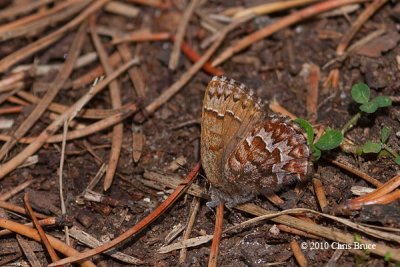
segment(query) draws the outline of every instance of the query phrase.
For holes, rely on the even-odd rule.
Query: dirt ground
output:
[[[336,48],[353,23],[371,2],[364,3],[346,13],[323,15],[303,20],[253,44],[217,67],[227,76],[235,79],[254,89],[257,94],[267,105],[274,99],[296,116],[307,118],[307,64],[317,65],[320,70],[316,127],[330,127],[339,129],[357,112],[358,106],[351,98],[350,91],[353,83],[364,82],[370,86],[373,95],[400,96],[400,5],[394,1],[389,1],[363,24],[350,43],[352,45],[374,31],[384,28],[384,33],[351,51],[344,60],[323,68],[327,63],[336,58]],[[199,160],[201,110],[204,91],[212,75],[201,69],[180,91],[153,113],[131,116],[123,121],[124,136],[116,174],[109,190],[104,193],[102,179],[92,190],[103,194],[115,202],[99,203],[82,198],[81,194],[98,171],[102,162],[107,163],[110,153],[112,129],[108,128],[86,137],[67,142],[63,174],[66,208],[73,224],[104,242],[120,235],[150,213],[165,200],[172,190],[149,180],[145,174],[152,171],[184,178]],[[265,266],[269,263],[279,263],[284,266],[299,266],[289,245],[292,240],[309,245],[318,240],[277,229],[274,222],[266,220],[222,236],[217,266]],[[144,83],[145,95],[139,98],[126,72],[118,80],[121,86],[122,103],[136,103],[138,107],[146,107],[172,84],[180,79],[193,64],[185,55],[181,55],[176,71],[168,68],[173,42],[169,39],[159,41],[127,42],[129,49],[139,62],[135,67]],[[30,201],[36,211],[53,216],[60,214],[58,173],[61,154],[61,143],[44,145],[37,153],[39,162],[27,167],[15,169],[0,180],[1,195],[28,179],[34,179],[30,186],[6,201],[23,206],[23,194],[30,191]],[[169,210],[140,233],[119,246],[117,250],[144,261],[140,266],[179,266],[179,249],[165,254],[158,253],[158,249],[166,244],[166,236],[180,225],[185,226],[190,218],[194,196],[185,193]],[[171,0],[166,8],[130,3],[140,12],[133,18],[102,10],[96,13],[98,27],[126,32],[147,28],[154,32],[169,32],[174,34],[190,1]],[[247,8],[271,1],[202,1],[192,15],[184,38],[187,44],[202,56],[206,50],[199,46],[212,33],[206,23],[215,27],[227,24],[217,15],[232,7]],[[316,178],[322,182],[328,205],[326,213],[333,213],[337,205],[355,197],[350,189],[354,186],[375,187],[356,175],[341,168],[323,158],[314,164]],[[364,116],[345,136],[356,144],[363,144],[368,140],[379,140],[380,130],[384,125],[392,129],[387,145],[400,152],[400,108],[395,100],[392,106]],[[359,156],[336,149],[325,155],[351,165],[384,183],[400,172],[400,167],[389,157],[379,157],[374,154]],[[272,211],[294,208],[305,208],[321,211],[311,182],[298,187],[291,187],[276,193],[285,201],[279,207],[261,196],[254,200],[257,205]],[[389,205],[365,207],[344,217],[354,222],[400,228],[400,206],[397,200]],[[228,34],[213,58],[241,38],[305,7],[300,7],[267,15],[261,15],[241,25]],[[13,66],[36,62],[37,65],[63,63],[76,34],[77,27],[58,41]],[[381,257],[369,253],[344,251],[330,266],[395,266]],[[202,199],[190,238],[213,233],[216,213],[205,205],[207,200]],[[0,47],[0,57],[3,58],[62,26],[66,20],[49,26],[38,34],[4,41]],[[26,77],[24,90],[41,98],[46,87],[52,81],[58,72],[52,72],[45,75]],[[188,249],[186,261],[182,266],[207,266],[211,242]],[[337,255],[334,249],[302,249],[309,266],[324,266]],[[55,98],[54,102],[69,106],[79,99],[89,88],[89,84],[75,89],[62,89]],[[18,114],[2,114],[1,118],[14,120],[13,128],[0,131],[10,136],[31,112],[35,105],[28,105]],[[336,229],[355,236],[365,234],[323,217],[311,216],[314,223]],[[234,209],[224,211],[224,229],[254,216]],[[95,109],[111,109],[110,91],[104,90],[84,107]],[[132,158],[132,131],[142,132],[145,139],[140,159],[135,163]],[[20,251],[6,252],[0,248],[0,263],[5,266],[26,261]],[[50,112],[46,111],[25,136],[38,136],[51,121]],[[96,256],[93,260],[97,266],[130,266],[107,256]],[[337,88],[323,84],[331,70],[336,67],[341,71]],[[76,69],[69,78],[71,82],[101,64],[96,61],[87,66]],[[0,216],[24,224],[30,220],[0,208]],[[35,253],[43,266],[50,262],[49,254],[39,245]],[[109,36],[99,35],[109,55],[117,50]],[[367,236],[373,241],[399,250],[399,243]],[[96,51],[87,33],[81,54]],[[6,244],[17,244],[14,234],[0,237],[0,247]],[[210,186],[203,174],[194,181],[207,193]],[[7,155],[6,162],[24,149],[25,144],[17,144]],[[45,231],[63,239],[62,227],[49,227]],[[167,168],[180,157],[185,159],[183,167],[172,170]],[[79,251],[87,248],[73,239],[72,243]],[[18,105],[6,100],[1,109]],[[0,1],[4,8],[10,7],[12,1]],[[87,119],[76,119],[80,123],[89,124],[94,121]],[[183,239],[181,231],[170,243]],[[10,74],[10,68],[2,74],[3,79]],[[332,241],[322,238],[318,242],[328,242],[331,246]],[[4,24],[11,20],[3,19]],[[13,255],[19,255],[7,261]]]

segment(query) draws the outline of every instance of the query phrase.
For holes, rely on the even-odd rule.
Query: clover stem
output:
[[[363,112],[359,111],[361,112],[359,112],[352,117],[343,127],[341,131],[343,135],[356,124],[361,117],[363,113]]]

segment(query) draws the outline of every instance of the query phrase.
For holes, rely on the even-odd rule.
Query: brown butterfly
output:
[[[211,206],[215,206],[223,201],[228,208],[249,200],[257,194],[267,194],[280,189],[296,181],[305,181],[312,172],[311,154],[303,131],[294,121],[276,114],[266,114],[260,99],[254,96],[254,92],[244,85],[226,77],[214,77],[210,82],[206,90],[203,102],[201,129],[201,153],[202,165],[206,175],[212,186],[212,201],[207,204]]]

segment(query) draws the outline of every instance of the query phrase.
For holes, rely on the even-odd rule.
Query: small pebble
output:
[[[277,236],[280,234],[280,231],[278,227],[274,224],[269,230],[269,231],[272,235]]]

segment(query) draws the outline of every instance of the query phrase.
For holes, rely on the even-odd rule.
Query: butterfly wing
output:
[[[224,176],[223,171],[224,162],[226,155],[230,153],[252,125],[264,117],[264,113],[261,110],[261,102],[253,97],[251,91],[247,89],[244,85],[233,80],[222,77],[214,77],[209,84],[206,90],[203,104],[201,128],[201,153],[202,165],[208,179],[213,186],[217,188],[226,188],[230,186]]]
[[[244,191],[248,191],[256,193],[266,193],[279,190],[284,186],[292,183],[297,180],[304,182],[312,171],[312,166],[310,152],[306,139],[300,127],[292,121],[286,118],[277,115],[273,115],[268,118],[254,125],[253,129],[242,139],[231,153],[225,162],[224,169],[224,175],[228,181],[237,185]]]

